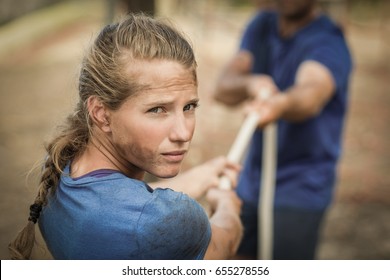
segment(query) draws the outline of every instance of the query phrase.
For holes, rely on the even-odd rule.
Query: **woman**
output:
[[[240,201],[233,192],[210,189],[206,196],[212,212],[210,220],[200,205],[187,195],[171,189],[184,190],[177,185],[181,183],[194,184],[193,178],[199,179],[200,191],[194,191],[198,196],[216,184],[216,178],[225,172],[234,182],[239,168],[220,158],[193,169],[164,184],[173,189],[152,188],[142,181],[145,171],[161,178],[171,178],[177,175],[193,135],[195,124],[195,110],[198,105],[196,63],[192,48],[182,35],[166,23],[141,15],[130,15],[119,23],[106,26],[100,33],[83,61],[79,82],[79,102],[74,113],[68,117],[66,124],[55,139],[47,147],[47,154],[38,194],[31,209],[28,225],[10,245],[11,258],[29,258],[34,240],[34,225],[38,220],[41,232],[53,257],[59,259],[219,259],[231,257],[235,252],[241,238],[242,228],[239,217]]]

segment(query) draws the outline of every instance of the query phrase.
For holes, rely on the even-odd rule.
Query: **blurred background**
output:
[[[240,108],[232,110],[214,102],[210,97],[221,69],[237,49],[243,28],[255,11],[255,5],[265,5],[273,1],[217,0],[140,0],[136,1],[102,0],[0,0],[0,233],[0,259],[8,259],[7,245],[27,221],[28,209],[35,196],[37,178],[28,175],[32,167],[44,157],[43,145],[59,123],[70,113],[77,98],[77,86],[78,68],[85,50],[103,25],[130,11],[142,10],[155,15],[171,18],[177,27],[186,33],[194,46],[198,62],[200,104],[197,125],[191,151],[184,164],[185,169],[219,155],[226,155],[243,120]],[[339,177],[334,202],[328,213],[322,232],[317,259],[390,259],[390,93],[388,87],[390,80],[390,0],[318,0],[324,10],[343,26],[354,59],[355,67],[351,81],[350,103],[344,138],[344,150],[339,168]],[[49,254],[39,248],[34,253],[34,258],[41,259],[51,258]]]

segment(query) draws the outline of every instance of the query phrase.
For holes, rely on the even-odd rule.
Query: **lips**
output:
[[[187,151],[185,150],[181,150],[179,151],[173,151],[165,153],[162,153],[162,156],[170,162],[181,162],[184,158],[185,155]]]

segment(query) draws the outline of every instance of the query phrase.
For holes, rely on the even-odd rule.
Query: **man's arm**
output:
[[[227,105],[237,105],[244,101],[253,99],[249,106],[249,110],[255,110],[261,114],[259,126],[263,126],[280,118],[294,122],[302,121],[319,114],[324,106],[330,99],[334,93],[335,87],[335,83],[329,69],[317,61],[306,61],[299,66],[295,79],[295,84],[283,93],[281,93],[271,78],[267,75],[251,74],[250,71],[253,59],[250,53],[245,51],[240,51],[227,66],[223,72],[217,84],[214,98],[219,101]],[[265,100],[258,97],[262,88],[266,88],[272,95]]]
[[[244,51],[239,51],[233,58],[224,69],[218,81],[216,86],[214,98],[218,101],[230,106],[234,106],[239,104],[245,100],[249,97],[248,86],[252,77],[251,71],[253,60],[251,53]]]
[[[253,102],[249,105],[249,111],[253,110],[260,113],[261,116],[259,126],[264,126],[269,123],[282,119],[292,122],[300,122],[315,116],[319,114],[323,108],[333,95],[335,90],[335,83],[329,70],[319,62],[313,61],[306,61],[299,66],[295,80],[295,84],[288,89],[283,93],[275,90],[272,95],[267,99],[255,98]],[[268,86],[271,88],[274,86],[272,83]],[[262,85],[267,87],[266,82]]]
[[[306,61],[300,65],[295,80],[295,84],[285,92],[285,102],[287,103],[281,115],[282,118],[291,121],[301,121],[317,115],[321,112],[322,109],[331,98],[333,96],[335,89],[335,83],[329,70],[319,62],[313,61]]]

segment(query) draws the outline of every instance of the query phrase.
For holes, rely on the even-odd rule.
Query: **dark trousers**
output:
[[[278,260],[307,260],[314,259],[318,240],[321,223],[324,216],[325,210],[310,210],[285,207],[283,208],[274,208],[274,216],[273,259]],[[257,212],[256,208],[244,204],[241,215],[241,218],[244,225],[244,236],[242,242],[238,251],[238,255],[248,258],[257,258],[257,253],[258,229]]]

